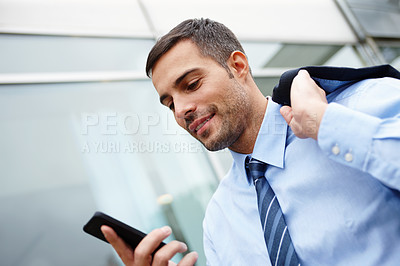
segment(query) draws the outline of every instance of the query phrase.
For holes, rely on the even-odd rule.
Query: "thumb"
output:
[[[289,125],[293,117],[292,110],[293,109],[289,106],[284,106],[280,108],[280,112],[283,117],[287,123]]]

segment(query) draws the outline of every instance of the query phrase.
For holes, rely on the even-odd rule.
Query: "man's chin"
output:
[[[222,150],[228,147],[229,145],[224,142],[220,142],[218,141],[210,142],[212,141],[206,142],[200,141],[203,145],[208,151],[217,151]]]
[[[209,151],[217,151],[222,150],[228,147],[232,144],[230,140],[232,140],[226,136],[224,137],[218,134],[213,135],[208,131],[207,131],[201,136],[194,136],[197,140],[201,142],[205,148]]]

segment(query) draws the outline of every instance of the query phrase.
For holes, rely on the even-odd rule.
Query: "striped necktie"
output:
[[[292,242],[283,214],[275,194],[269,185],[265,175],[267,164],[252,158],[249,155],[246,159],[246,172],[253,180],[256,189],[258,205],[262,227],[264,231],[264,237],[269,255],[273,266],[276,265],[300,265],[299,261]]]

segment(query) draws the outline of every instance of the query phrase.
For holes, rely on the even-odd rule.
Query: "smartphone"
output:
[[[95,212],[91,219],[87,223],[83,228],[84,232],[85,232],[106,242],[109,243],[105,238],[100,228],[102,225],[106,225],[112,228],[117,234],[120,237],[134,250],[140,242],[146,235],[146,234],[128,225],[105,214],[101,212]],[[152,255],[160,249],[166,243],[162,242],[153,253]]]

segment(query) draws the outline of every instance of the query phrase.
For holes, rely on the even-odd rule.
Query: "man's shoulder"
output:
[[[227,191],[231,185],[233,181],[234,174],[233,168],[234,166],[232,165],[231,167],[225,175],[220,181],[210,201],[211,202],[217,200],[226,196]]]
[[[228,173],[223,177],[219,183],[217,188],[213,194],[209,202],[208,202],[204,218],[203,225],[205,231],[210,230],[210,228],[213,228],[212,224],[216,217],[222,211],[223,211],[224,206],[224,201],[229,194],[228,192],[229,190],[229,185],[232,173],[232,166]]]
[[[206,218],[208,214],[212,215],[216,215],[214,213],[215,211],[219,212],[219,209],[224,208],[224,206],[228,201],[229,198],[234,194],[233,192],[238,185],[237,182],[238,178],[235,163],[233,162],[232,166],[221,180],[218,185],[218,186],[210,200],[207,207],[206,212]]]
[[[387,100],[392,101],[400,98],[400,80],[394,78],[384,77],[386,78],[368,79],[360,81],[329,95],[327,97],[329,102],[336,102],[351,107],[355,109],[366,107],[365,103],[369,106],[374,105],[386,104]]]
[[[358,82],[352,85],[341,93],[340,94],[345,96],[348,94],[363,93],[367,93],[378,94],[382,97],[387,97],[393,93],[400,93],[400,79],[397,79],[389,77],[383,77],[385,78],[366,79]]]

